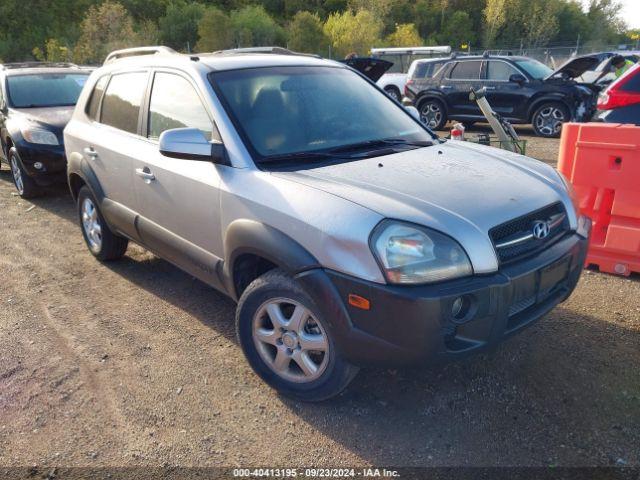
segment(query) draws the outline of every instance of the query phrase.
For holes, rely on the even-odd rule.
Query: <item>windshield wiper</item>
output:
[[[269,163],[292,162],[303,160],[320,161],[331,159],[344,159],[344,155],[338,155],[328,152],[300,152],[274,155],[265,157],[261,160],[261,163]]]
[[[424,147],[433,146],[433,141],[413,141],[400,138],[388,138],[386,139],[370,140],[333,148],[328,151],[332,153],[345,152],[369,148],[400,146],[407,146]]]

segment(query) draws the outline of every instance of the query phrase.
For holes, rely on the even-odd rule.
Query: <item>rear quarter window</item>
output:
[[[103,97],[104,91],[108,81],[108,74],[98,79],[91,94],[91,96],[86,108],[86,113],[90,118],[94,120],[98,120],[98,112],[101,101]]]

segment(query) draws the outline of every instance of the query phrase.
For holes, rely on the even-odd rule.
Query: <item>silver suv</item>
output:
[[[483,146],[439,139],[409,112],[362,75],[340,63],[281,51],[229,51],[196,56],[182,55],[161,47],[115,52],[88,80],[64,134],[68,164],[68,182],[77,205],[82,232],[91,253],[103,262],[123,257],[130,239],[236,300],[238,305],[235,319],[239,343],[255,372],[280,393],[302,400],[323,400],[341,392],[362,365],[397,366],[457,358],[489,348],[533,322],[571,294],[583,268],[591,221],[579,216],[570,185],[550,166],[526,157]]]

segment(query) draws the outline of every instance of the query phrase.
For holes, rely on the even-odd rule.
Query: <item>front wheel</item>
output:
[[[532,117],[532,125],[537,136],[549,138],[559,137],[562,129],[562,124],[570,120],[568,109],[563,104],[555,102],[548,103],[545,103],[536,109]]]
[[[20,197],[27,199],[38,196],[41,192],[34,180],[29,176],[23,168],[18,155],[17,151],[15,147],[10,149],[9,154],[9,163],[11,170],[13,181],[17,191]]]
[[[304,401],[321,401],[339,394],[353,379],[358,370],[343,359],[337,350],[325,319],[311,298],[294,279],[277,268],[266,273],[251,283],[243,293],[239,301],[236,314],[236,326],[239,342],[251,367],[265,382],[285,396]]]
[[[89,249],[94,256],[102,261],[116,260],[122,257],[126,251],[128,244],[128,240],[112,232],[106,223],[98,207],[98,203],[89,188],[85,185],[79,190],[78,197],[78,211],[79,219],[84,239]]]
[[[447,117],[443,103],[435,99],[428,99],[421,103],[419,111],[420,115],[420,120],[428,127],[433,130],[442,130],[447,122]]]

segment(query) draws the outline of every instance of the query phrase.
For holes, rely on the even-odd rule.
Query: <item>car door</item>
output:
[[[0,161],[8,159],[8,154],[5,142],[6,134],[6,114],[8,110],[3,91],[4,78],[0,75]]]
[[[527,120],[526,115],[526,108],[528,100],[532,93],[527,80],[523,73],[511,64],[503,60],[493,59],[486,62],[484,85],[487,91],[486,97],[493,110],[505,118],[511,120]],[[519,83],[510,81],[511,76],[516,74],[521,76],[526,80]]]
[[[110,224],[117,230],[132,238],[137,239],[137,232],[135,226],[135,212],[137,208],[133,187],[133,158],[137,155],[142,139],[138,133],[141,119],[141,107],[148,83],[149,72],[145,70],[123,72],[102,76],[95,84],[86,112],[91,121],[74,132],[85,159],[97,178],[106,198],[102,203],[102,213]]]
[[[469,99],[469,94],[471,89],[477,89],[481,87],[481,81],[480,77],[482,62],[481,60],[466,60],[462,61],[458,61],[451,69],[441,85],[441,90],[444,94],[448,105],[448,117],[463,119],[466,117],[476,117],[481,115],[480,109],[475,102]]]
[[[143,125],[145,138],[133,162],[134,186],[139,213],[138,228],[144,244],[168,260],[206,282],[220,287],[216,269],[222,255],[222,240],[220,228],[220,176],[219,169],[226,168],[207,161],[170,158],[162,155],[159,150],[159,138],[162,132],[169,129],[190,127],[200,129],[208,140],[220,140],[214,121],[198,88],[191,78],[183,72],[172,70],[156,70],[153,74],[152,82],[148,97]]]

